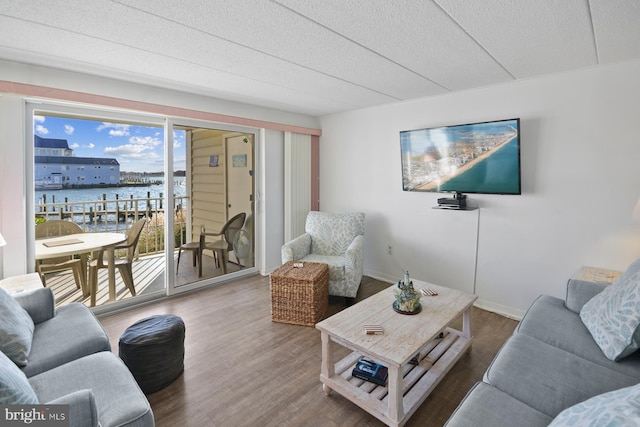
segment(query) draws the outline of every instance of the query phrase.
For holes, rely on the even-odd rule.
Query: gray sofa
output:
[[[70,426],[113,426],[154,427],[154,417],[148,401],[124,363],[110,351],[109,339],[99,322],[88,308],[78,303],[72,303],[56,309],[53,293],[48,287],[10,295],[0,289],[0,307],[3,317],[0,333],[0,366],[0,404],[68,404]]]
[[[620,399],[621,407],[614,411],[621,411],[625,403],[614,393],[631,393],[631,399],[638,399],[640,376],[640,352],[636,352],[617,361],[607,358],[581,319],[580,312],[585,304],[606,288],[607,284],[570,280],[567,285],[566,301],[546,295],[540,296],[530,307],[512,336],[507,340],[486,371],[482,382],[475,384],[446,423],[447,427],[545,426],[550,425],[589,425],[595,418],[609,416],[607,409],[597,406],[608,398]],[[628,425],[625,420],[609,425]],[[632,415],[637,416],[638,407]],[[605,425],[597,421],[594,425]]]

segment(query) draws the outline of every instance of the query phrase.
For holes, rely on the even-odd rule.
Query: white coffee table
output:
[[[322,361],[320,379],[327,396],[333,389],[391,427],[403,425],[433,390],[444,376],[471,345],[471,309],[476,296],[455,290],[414,280],[414,289],[434,289],[439,295],[421,297],[422,312],[414,315],[399,314],[392,309],[396,288],[395,284],[315,325],[321,331],[322,349]],[[352,377],[351,372],[357,360],[361,356],[387,366],[389,375],[386,388]],[[383,335],[366,335],[363,330],[364,324],[380,324],[384,330]],[[352,350],[351,354],[338,361],[334,360],[335,343]],[[451,328],[450,324],[462,315],[463,331]],[[418,354],[420,363],[416,367],[408,362]]]

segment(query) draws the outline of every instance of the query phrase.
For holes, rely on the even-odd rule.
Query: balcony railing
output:
[[[147,218],[147,223],[143,231],[138,244],[138,254],[151,254],[164,252],[164,224],[168,214],[174,220],[174,247],[178,247],[185,241],[186,231],[186,208],[189,198],[184,196],[174,198],[174,205],[168,212],[164,205],[165,201],[162,195],[159,197],[135,198],[126,199],[104,200],[89,202],[70,202],[66,200],[60,203],[47,203],[43,200],[35,205],[36,222],[54,219],[63,219],[72,221],[79,225],[85,232],[118,231],[124,232],[135,221],[142,218]]]

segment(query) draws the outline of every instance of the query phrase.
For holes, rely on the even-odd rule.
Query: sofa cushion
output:
[[[640,426],[640,384],[633,386],[624,388],[599,395],[568,408],[561,412],[548,427],[575,426],[623,426],[627,427]]]
[[[485,381],[506,393],[550,417],[554,417],[566,408],[599,394],[637,384],[637,379],[612,370],[523,334],[515,334],[509,338],[498,353],[485,374]]]
[[[587,328],[607,358],[616,361],[621,359],[636,351],[640,346],[640,260],[637,260],[611,285],[587,302],[580,311],[580,317]]]
[[[50,402],[80,390],[92,390],[95,402],[99,425],[103,427],[116,426],[133,426],[137,427],[154,425],[153,413],[147,399],[138,386],[133,376],[121,360],[111,352],[106,351],[86,356],[29,378],[30,383],[41,402]]]
[[[566,291],[565,304],[568,309],[578,314],[585,304],[609,285],[609,283],[595,282],[587,281],[576,279],[569,279],[566,286]]]
[[[0,350],[18,366],[26,366],[31,348],[34,330],[34,323],[29,315],[12,296],[7,293],[4,289],[0,288]]]
[[[515,419],[519,427],[546,427],[553,419],[544,414],[488,384],[479,382],[471,389],[445,425],[447,427],[492,427],[512,424]]]
[[[610,361],[604,354],[580,319],[578,313],[568,310],[561,299],[546,295],[542,295],[535,300],[528,310],[516,329],[516,333],[527,335],[613,370],[633,377],[640,382],[640,352],[635,353],[618,362]]]
[[[81,426],[84,427],[95,427],[99,426],[95,397],[92,391],[84,389],[86,390],[79,390],[46,403],[53,405],[69,405],[69,427]]]
[[[38,400],[36,395],[23,372],[16,366],[14,362],[7,357],[4,353],[0,352],[0,404],[4,405],[17,404],[37,404]]]
[[[101,351],[109,351],[111,347],[108,337],[104,330],[90,309],[79,303],[72,303],[61,307],[56,311],[56,316],[47,321],[37,324],[34,331],[32,348],[29,363],[22,371],[29,377],[87,355]],[[69,328],[73,326],[73,331]]]

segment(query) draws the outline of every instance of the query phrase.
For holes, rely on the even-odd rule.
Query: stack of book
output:
[[[385,386],[387,382],[388,374],[388,370],[386,366],[365,359],[361,357],[358,361],[353,369],[352,376],[361,379],[374,383],[378,385]]]

